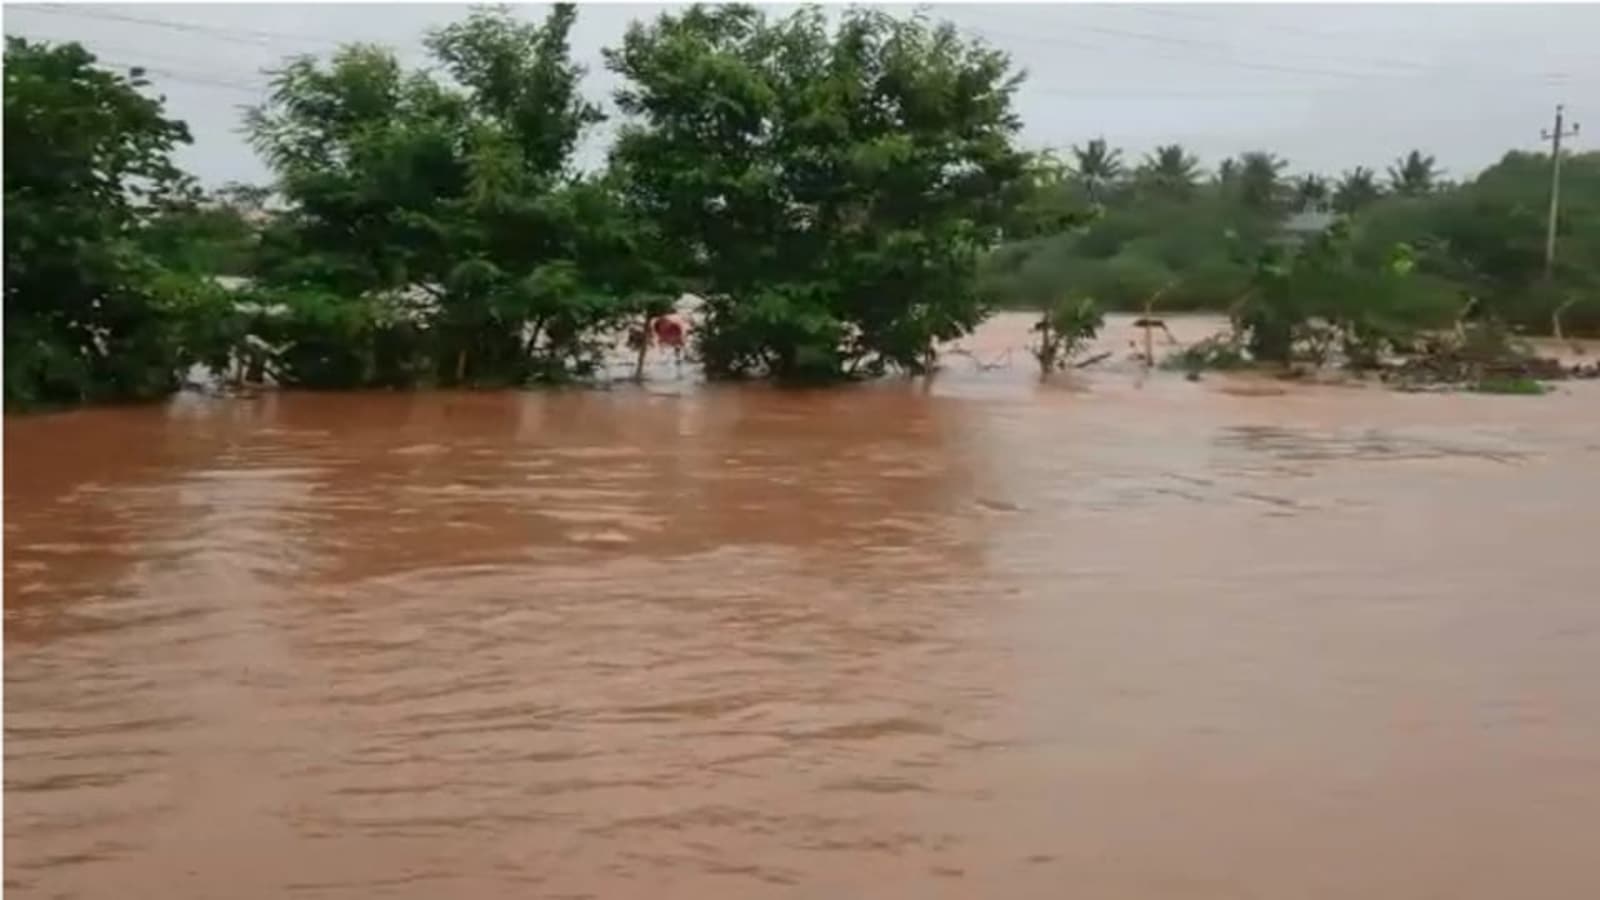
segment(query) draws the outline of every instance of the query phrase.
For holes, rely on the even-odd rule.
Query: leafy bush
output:
[[[1039,336],[1039,344],[1032,349],[1043,374],[1065,368],[1069,361],[1095,338],[1104,324],[1103,316],[1092,298],[1063,301],[1044,311],[1033,329]]]
[[[1231,334],[1219,334],[1197,341],[1165,357],[1160,364],[1163,368],[1191,373],[1209,370],[1225,370],[1245,368],[1249,363],[1236,337]]]

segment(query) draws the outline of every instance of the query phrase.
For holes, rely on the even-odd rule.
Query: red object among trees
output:
[[[674,315],[656,317],[650,324],[656,341],[661,345],[675,348],[682,348],[684,341],[684,325]]]

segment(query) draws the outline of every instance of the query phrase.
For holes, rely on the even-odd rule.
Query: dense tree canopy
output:
[[[608,54],[612,68],[628,80],[616,100],[634,120],[619,135],[612,159],[633,200],[660,222],[707,299],[700,349],[712,374],[766,373],[782,377],[832,377],[849,370],[921,369],[936,343],[968,332],[982,317],[973,279],[978,256],[997,239],[1007,217],[1008,199],[1025,178],[1027,158],[1013,146],[1019,123],[1009,104],[1017,79],[1004,56],[962,39],[953,28],[869,11],[850,11],[833,32],[814,7],[775,21],[754,7],[692,8],[630,29],[621,48]]]
[[[324,297],[359,298],[366,314],[352,320],[361,333],[345,348],[364,357],[330,369],[336,381],[513,383],[586,371],[596,363],[599,335],[641,307],[644,292],[662,288],[649,266],[649,229],[627,217],[607,179],[580,179],[571,170],[571,154],[584,130],[602,119],[598,109],[578,93],[582,70],[570,60],[567,38],[576,14],[572,6],[558,6],[541,25],[524,23],[505,10],[482,10],[429,36],[426,45],[454,81],[447,84],[423,72],[405,72],[387,49],[359,46],[344,48],[325,66],[310,58],[295,59],[275,76],[273,97],[249,115],[250,134],[274,168],[291,209],[266,235],[262,275],[268,285],[288,290],[316,289]]]
[[[1557,223],[1556,264],[1551,278],[1545,278],[1545,234],[1551,159],[1545,154],[1513,152],[1472,179],[1451,189],[1388,197],[1372,205],[1354,220],[1370,254],[1383,242],[1406,241],[1417,248],[1419,269],[1450,280],[1465,295],[1480,298],[1491,312],[1508,321],[1542,332],[1552,328],[1552,316],[1561,310],[1569,328],[1587,331],[1600,330],[1600,153],[1575,154],[1563,160],[1562,207]]]
[[[8,36],[5,53],[5,396],[7,405],[49,404],[154,396],[173,388],[178,357],[170,298],[161,294],[153,261],[142,250],[136,236],[141,223],[187,186],[169,156],[176,145],[190,141],[185,125],[164,117],[161,102],[144,96],[138,71],[124,77],[97,66],[94,57],[77,44],[50,46]]]
[[[269,215],[266,204],[270,191],[252,186],[230,183],[212,192],[188,195],[156,212],[139,233],[140,244],[160,263],[173,270],[198,275],[248,276],[253,274],[259,254],[260,227]]]
[[[1527,329],[1600,330],[1600,153],[1568,156],[1553,271],[1544,272],[1550,157],[1518,152],[1459,184],[1444,181],[1433,155],[1413,149],[1380,173],[1360,166],[1330,178],[1258,149],[1208,165],[1177,143],[1137,157],[1096,136],[1057,154],[1022,151],[1012,97],[1022,78],[1005,55],[930,20],[855,9],[830,18],[814,7],[778,17],[752,6],[690,6],[632,26],[605,61],[621,80],[614,99],[622,117],[605,167],[576,172],[574,148],[603,117],[567,47],[577,11],[561,4],[537,23],[502,9],[480,9],[426,37],[432,67],[408,71],[388,48],[360,45],[285,61],[243,124],[274,175],[272,184],[200,191],[171,163],[172,148],[190,139],[138,75],[111,73],[79,46],[7,40],[5,76],[5,394],[8,407],[158,396],[175,388],[192,364],[310,387],[518,384],[591,375],[607,352],[687,289],[703,297],[695,347],[708,375],[816,379],[926,370],[939,344],[968,332],[998,304],[1040,309],[1045,369],[1059,367],[1105,309],[1226,310],[1263,360],[1330,345],[1363,359],[1470,308]],[[223,289],[216,275],[249,275],[244,290]]]
[[[1310,281],[1372,295],[1371,306],[1387,308],[1377,319],[1445,323],[1474,297],[1495,316],[1525,329],[1548,331],[1559,314],[1569,332],[1600,328],[1600,154],[1577,154],[1564,159],[1563,197],[1553,278],[1544,277],[1544,226],[1550,179],[1549,156],[1516,152],[1460,185],[1442,184],[1433,157],[1414,150],[1395,162],[1387,192],[1372,169],[1356,167],[1334,183],[1312,172],[1284,180],[1287,162],[1267,152],[1253,152],[1222,162],[1213,181],[1184,192],[1151,189],[1158,159],[1153,157],[1127,182],[1105,186],[1105,207],[1093,210],[1080,200],[1078,214],[1056,217],[1067,224],[1053,233],[1020,235],[988,257],[986,282],[999,304],[1038,307],[1037,289],[1007,288],[1013,284],[1038,285],[1038,271],[1052,272],[1055,297],[1088,296],[1114,309],[1140,309],[1158,292],[1160,310],[1233,310],[1263,290],[1264,259],[1311,238],[1295,215],[1330,210],[1345,217],[1339,252],[1303,260],[1298,278],[1272,283],[1272,290],[1305,295]],[[1342,264],[1353,268],[1339,277],[1378,272],[1398,247],[1410,254],[1417,277],[1385,283],[1381,292],[1328,274]],[[1078,193],[1071,188],[1040,185],[1037,190],[1055,193],[1057,206],[1070,204]],[[1165,147],[1156,155],[1175,161],[1184,157],[1181,147]],[[1407,291],[1414,293],[1412,308],[1399,316]],[[1308,302],[1304,309],[1325,310],[1325,304]],[[1454,303],[1440,302],[1443,292],[1454,296]],[[1036,274],[1018,282],[1024,269]]]

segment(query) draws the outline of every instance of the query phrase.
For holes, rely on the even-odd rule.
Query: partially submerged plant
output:
[[[1104,322],[1103,315],[1094,301],[1088,298],[1061,301],[1043,311],[1033,330],[1039,334],[1039,343],[1031,350],[1040,365],[1041,373],[1045,374],[1065,368],[1069,361],[1097,336]]]
[[[1206,370],[1225,370],[1245,368],[1249,363],[1236,335],[1227,331],[1195,342],[1167,356],[1161,363],[1162,368],[1181,371],[1191,375]]]
[[[1570,375],[1557,360],[1538,356],[1514,337],[1504,323],[1491,317],[1485,320],[1461,325],[1454,331],[1428,338],[1419,352],[1400,365],[1396,371],[1400,385],[1433,384],[1467,385],[1472,390],[1489,393],[1535,394],[1545,392],[1541,380],[1560,379]]]

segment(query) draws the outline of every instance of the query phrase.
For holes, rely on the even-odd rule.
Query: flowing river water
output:
[[[1008,316],[968,342],[986,370],[959,356],[938,377],[823,391],[695,385],[666,371],[647,389],[512,393],[280,394],[6,419],[5,428],[5,890],[16,898],[931,898],[1572,898],[1600,896],[1600,384],[1567,384],[1546,398],[1428,395],[1228,377],[1145,376],[1125,360],[1127,320],[1112,325],[1114,360],[1044,385],[1019,349],[1027,322]]]

